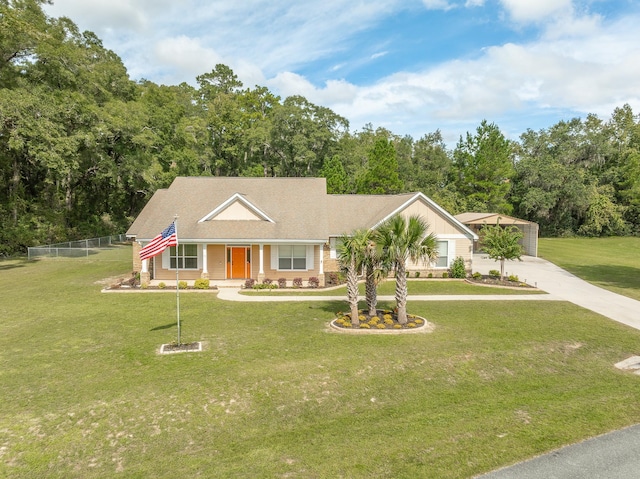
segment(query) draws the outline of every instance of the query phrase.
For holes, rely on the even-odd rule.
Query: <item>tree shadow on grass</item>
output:
[[[628,266],[612,265],[593,264],[589,265],[572,265],[566,269],[579,277],[588,281],[608,286],[624,289],[632,289],[637,290],[636,297],[640,297],[640,268]]]
[[[34,263],[36,260],[23,259],[18,261],[9,259],[10,260],[0,260],[0,271],[13,269],[25,267],[27,264]]]

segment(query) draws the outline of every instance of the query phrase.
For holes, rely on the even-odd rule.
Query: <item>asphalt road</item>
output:
[[[518,464],[477,477],[484,479],[629,479],[640,478],[640,424],[590,439],[580,443],[569,446]]]

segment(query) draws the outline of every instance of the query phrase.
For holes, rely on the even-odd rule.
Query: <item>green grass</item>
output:
[[[509,295],[532,294],[545,294],[541,290],[523,288],[513,289],[477,285],[455,280],[409,280],[407,281],[409,295]],[[254,295],[272,295],[276,294],[287,295],[332,296],[344,296],[346,299],[346,286],[342,286],[338,288],[315,290],[303,289],[305,290],[280,290],[276,289],[270,290],[241,291],[241,294]],[[389,279],[379,284],[378,291],[379,295],[389,295],[393,296],[395,293],[395,280]],[[360,283],[359,288],[360,294],[365,295],[364,283]]]
[[[437,326],[433,334],[357,336],[328,332],[325,325],[346,302],[330,301],[273,304],[222,302],[213,294],[180,294],[184,341],[203,340],[208,344],[204,352],[164,356],[155,354],[160,344],[176,339],[174,294],[102,294],[97,280],[130,271],[130,248],[115,248],[85,260],[0,261],[0,405],[0,477],[23,478],[169,478],[178,477],[325,478],[465,478],[640,421],[640,377],[616,370],[612,364],[638,352],[639,332],[565,302],[473,302],[409,302],[409,312],[426,317]]]
[[[640,301],[640,237],[610,237],[608,238],[551,238],[539,240],[539,255],[578,276],[596,285]]]

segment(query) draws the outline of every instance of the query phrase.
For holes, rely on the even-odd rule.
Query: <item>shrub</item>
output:
[[[278,281],[278,287],[281,288],[286,288],[286,279],[284,278],[279,278]]]
[[[159,290],[160,289],[164,289],[166,288],[166,284],[164,282],[160,282],[158,285]]]
[[[482,274],[478,272],[474,272],[472,275],[473,279],[478,280],[482,278]]]
[[[315,277],[310,277],[308,280],[308,286],[311,288],[318,288],[320,283],[319,278]]]
[[[450,269],[450,276],[453,278],[466,278],[466,270],[464,258],[457,256],[453,262]]]
[[[149,287],[148,283],[143,283],[140,285],[141,289],[148,289],[148,285]]]
[[[449,276],[448,272],[443,272],[442,274],[442,278],[448,278]]]
[[[393,328],[396,329],[400,329],[403,327],[399,324],[394,324]]]
[[[267,285],[271,285],[273,282],[274,281],[268,278],[264,278],[262,282],[262,284]]]
[[[187,289],[188,285],[186,281],[179,281],[178,284],[178,288],[181,289]]]
[[[272,283],[256,283],[255,285],[254,283],[253,289],[259,290],[266,289],[277,289],[278,287],[276,284]]]
[[[509,275],[508,277],[508,281],[513,282],[519,282],[519,279],[517,275]]]
[[[410,328],[415,328],[416,326],[417,325],[413,322],[409,322],[408,324],[407,322],[407,327]]]
[[[195,280],[194,284],[194,288],[197,289],[209,289],[210,284],[209,279],[204,278],[200,278]]]
[[[345,276],[343,273],[339,272],[329,272],[325,274],[325,284],[334,286],[336,285],[343,284],[345,281]]]
[[[429,278],[433,278],[433,273],[429,272],[427,277]]]
[[[302,278],[297,277],[299,278],[293,278],[293,287],[296,288],[301,288],[303,284]]]
[[[386,329],[386,328],[385,324],[379,323],[381,324],[378,324],[375,326],[379,329]]]
[[[370,325],[366,323],[361,323],[360,326],[360,328],[365,329],[370,329]]]
[[[493,269],[489,271],[489,276],[493,278],[499,278],[500,276],[500,271]]]
[[[418,318],[413,321],[417,324],[422,324],[425,322],[422,319]]]
[[[252,289],[254,286],[256,282],[254,279],[250,278],[249,278],[247,279],[246,280],[244,286],[245,289]]]
[[[419,278],[421,273],[418,271],[415,273],[415,278]]]

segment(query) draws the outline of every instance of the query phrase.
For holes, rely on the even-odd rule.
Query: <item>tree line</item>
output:
[[[0,254],[20,253],[32,245],[123,232],[157,189],[167,187],[176,176],[321,176],[327,178],[329,193],[386,194],[421,191],[452,213],[482,211],[510,214],[539,223],[542,235],[616,235],[640,233],[640,121],[628,104],[617,107],[606,121],[594,115],[566,120],[540,131],[526,130],[517,141],[506,139],[496,124],[483,120],[475,131],[463,134],[453,149],[447,148],[439,131],[427,133],[417,139],[368,124],[356,132],[345,118],[300,96],[281,98],[260,85],[247,89],[229,67],[221,64],[196,78],[195,85],[159,85],[147,80],[132,81],[119,57],[90,32],[81,32],[71,19],[48,17],[41,8],[48,0],[0,0],[0,250]]]

